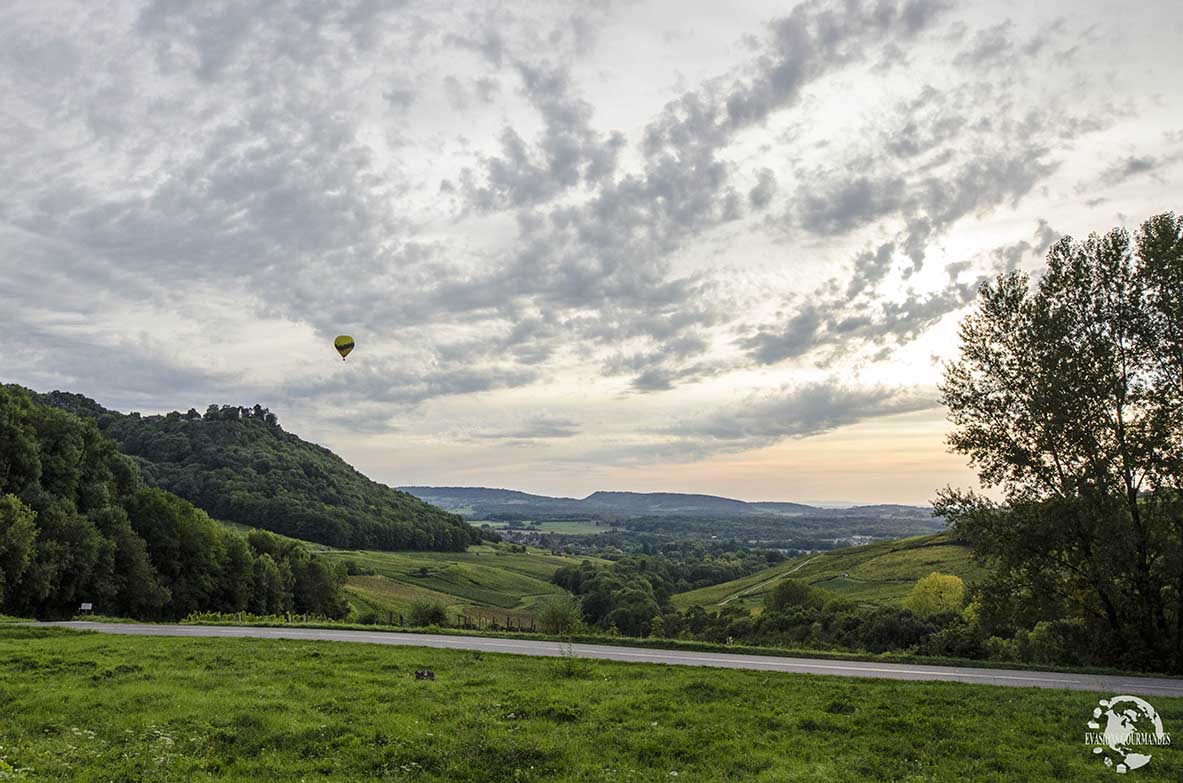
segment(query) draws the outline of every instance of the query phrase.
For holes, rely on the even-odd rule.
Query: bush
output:
[[[980,627],[973,624],[959,615],[944,614],[928,618],[942,627],[926,639],[922,646],[922,652],[930,655],[977,659],[986,657],[988,653]]]
[[[790,607],[812,607],[819,606],[824,603],[823,597],[813,588],[806,583],[791,579],[787,579],[777,584],[777,586],[765,596],[765,606],[768,611],[777,612]]]
[[[1029,634],[1029,639],[1032,660],[1039,664],[1077,665],[1083,662],[1084,657],[1083,653],[1088,649],[1088,634],[1083,622],[1076,620],[1040,621]]]
[[[934,572],[920,580],[914,585],[904,606],[919,616],[924,617],[942,613],[960,611],[965,599],[965,585],[962,579],[958,576]]]
[[[411,608],[410,615],[411,624],[415,626],[447,626],[447,614],[446,609],[442,604],[432,601],[425,601],[421,600],[414,603]]]
[[[1021,662],[1022,658],[1018,641],[1014,639],[1006,639],[996,636],[992,636],[985,642],[988,658],[993,661],[1008,662]]]
[[[576,632],[582,625],[582,612],[579,600],[573,596],[556,596],[546,599],[541,605],[537,616],[542,632],[550,634],[568,634]]]

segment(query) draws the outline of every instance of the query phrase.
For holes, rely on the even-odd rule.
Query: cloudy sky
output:
[[[942,484],[972,484],[963,460],[944,451],[945,415],[935,398],[942,362],[956,354],[955,328],[982,278],[1007,269],[1038,270],[1049,243],[1177,209],[1183,163],[1183,6],[1177,0],[1044,2],[901,0],[738,2],[419,3],[376,0],[108,3],[9,0],[0,14],[0,381],[79,391],[117,409],[155,412],[221,403],[266,404],[288,429],[333,448],[374,478],[390,483],[486,485],[579,496],[597,489],[701,491],[753,499],[926,502]],[[343,364],[330,347],[335,334],[352,333],[359,347]]]

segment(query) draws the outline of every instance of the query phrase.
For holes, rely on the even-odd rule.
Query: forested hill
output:
[[[112,438],[124,453],[135,457],[146,480],[197,505],[215,518],[336,547],[393,550],[461,551],[480,540],[480,532],[460,518],[405,493],[371,481],[330,451],[282,430],[275,415],[265,408],[211,405],[203,415],[194,410],[151,416],[114,412],[81,395],[55,391],[38,397],[46,403],[96,420],[102,432]]]
[[[196,611],[306,612],[340,618],[349,609],[340,591],[340,576],[297,543],[258,530],[245,537],[217,523],[200,509],[164,490],[145,486],[134,462],[120,452],[92,421],[40,403],[24,388],[0,385],[0,613],[44,617],[70,616],[85,601],[100,613],[141,618],[179,618]]]

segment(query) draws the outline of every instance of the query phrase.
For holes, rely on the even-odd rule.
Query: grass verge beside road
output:
[[[942,683],[895,682],[561,659],[540,659],[444,650],[270,640],[128,638],[37,628],[0,627],[0,770],[13,779],[189,781],[234,780],[599,781],[907,781],[1102,781],[1112,776],[1083,743],[1084,723],[1098,698],[1092,694]],[[1136,772],[1141,781],[1175,781],[1183,777],[1183,754],[1175,748],[1157,748],[1151,765]],[[1154,703],[1170,730],[1183,718],[1183,699],[1157,698]],[[415,670],[433,669],[435,680],[416,680]]]
[[[245,615],[245,619],[236,619],[236,615],[212,614],[184,620],[182,624],[218,626],[292,627],[416,634],[415,633],[580,643],[641,648],[849,661],[968,667],[986,669],[1009,669],[1138,677],[1177,677],[1177,675],[1149,672],[1132,672],[1098,667],[1037,665],[1015,661],[1011,662],[914,655],[896,652],[877,654],[846,651],[767,647],[651,637],[644,638],[585,633],[559,635],[501,630],[493,631],[443,627],[405,627],[359,624],[342,621],[307,620],[297,616],[290,620],[283,617],[268,618]],[[91,618],[79,616],[74,620],[87,620]]]

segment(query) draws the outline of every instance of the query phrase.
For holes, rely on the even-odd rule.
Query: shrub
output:
[[[447,613],[445,607],[438,602],[423,600],[413,603],[410,612],[411,624],[415,626],[442,626],[447,625]]]
[[[988,658],[995,661],[1008,662],[1018,662],[1022,660],[1018,641],[1014,639],[1006,639],[996,636],[992,636],[985,642]]]
[[[582,626],[582,612],[579,600],[573,596],[566,595],[548,598],[541,605],[537,617],[543,633],[552,634],[568,634],[576,631]]]
[[[777,584],[775,588],[766,595],[765,600],[766,609],[774,613],[790,607],[805,607],[820,606],[824,601],[822,596],[813,588],[806,583],[791,579],[787,579]]]
[[[1032,659],[1038,664],[1061,664],[1074,665],[1082,663],[1084,657],[1082,653],[1088,649],[1087,631],[1083,623],[1078,620],[1039,621],[1030,633],[1029,637]]]
[[[920,580],[914,585],[906,602],[905,606],[919,616],[924,617],[947,612],[956,612],[961,610],[965,597],[965,585],[962,579],[958,576],[934,572]]]

